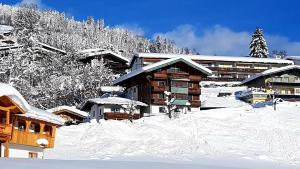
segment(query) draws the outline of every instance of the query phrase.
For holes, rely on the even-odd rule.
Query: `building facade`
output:
[[[177,57],[157,62],[147,66],[141,67],[134,69],[129,73],[115,80],[114,83],[116,85],[120,85],[126,88],[126,97],[143,102],[150,105],[142,110],[143,113],[148,113],[151,115],[155,115],[163,113],[166,113],[166,98],[165,91],[171,92],[174,99],[173,105],[176,105],[176,111],[199,110],[201,105],[200,96],[201,92],[201,88],[199,84],[202,79],[212,74],[210,70],[200,65],[189,59],[182,57]]]
[[[281,59],[262,58],[240,57],[218,56],[196,55],[186,55],[170,54],[148,53],[141,53],[134,55],[129,65],[132,71],[148,65],[168,59],[180,56],[183,57],[188,58],[201,65],[211,70],[212,71],[212,75],[202,79],[208,81],[235,81],[240,82],[258,73],[260,73],[266,70],[272,69],[294,64],[293,61]]]
[[[27,158],[42,158],[43,148],[53,148],[55,139],[56,128],[64,124],[64,120],[57,116],[49,113],[43,110],[38,109],[31,106],[26,102],[19,92],[9,85],[0,83],[0,150],[0,157]],[[37,142],[42,139],[46,144],[42,145]]]
[[[245,80],[239,85],[242,85],[246,86],[250,89],[252,88],[257,89],[255,90],[260,89],[265,95],[261,94],[259,95],[262,100],[265,101],[274,97],[276,98],[280,98],[284,100],[293,101],[299,101],[300,99],[300,66],[296,65],[289,65],[291,66],[287,66],[276,69],[270,70],[268,70],[256,75],[251,78]],[[252,93],[254,94],[248,93],[250,94],[244,96],[246,100],[250,100],[248,98],[253,99],[248,102],[254,103],[257,102],[254,96],[255,92]]]

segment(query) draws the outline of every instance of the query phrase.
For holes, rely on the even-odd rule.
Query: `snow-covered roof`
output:
[[[165,58],[165,59],[177,57],[179,56],[187,58],[194,60],[201,60],[220,61],[227,61],[246,62],[267,63],[276,63],[295,64],[291,61],[282,59],[266,58],[256,58],[250,57],[232,56],[221,56],[203,55],[191,55],[175,54],[171,54],[153,53],[137,53],[132,59],[130,63],[130,65],[132,64],[133,60],[135,57],[150,58]]]
[[[290,60],[300,60],[300,56],[286,56],[285,59]]]
[[[142,102],[129,99],[115,96],[111,96],[109,97],[99,98],[89,99],[88,102],[97,103],[95,104],[100,104],[105,105],[103,104],[118,105],[127,105],[132,103],[133,101],[134,103],[135,104],[139,106],[147,106],[147,104],[143,103]]]
[[[37,42],[38,44],[44,47],[54,50],[63,54],[66,54],[67,52],[61,49],[59,49],[55,47],[49,45],[41,42]]]
[[[126,58],[122,56],[121,55],[111,51],[105,49],[97,48],[95,49],[88,49],[82,50],[77,52],[77,54],[82,54],[81,59],[84,59],[95,56],[100,56],[109,54],[112,55],[117,58],[127,63],[130,61]]]
[[[140,74],[144,72],[150,72],[163,67],[179,62],[183,62],[191,66],[205,74],[208,75],[208,76],[212,74],[212,71],[205,67],[191,60],[191,59],[180,56],[178,57],[176,57],[169,59],[157,62],[153,64],[140,68],[129,73],[115,80],[113,83],[116,84]]]
[[[242,85],[258,78],[261,77],[272,74],[280,72],[289,70],[294,69],[300,69],[300,66],[298,65],[287,65],[289,66],[279,67],[281,68],[276,68],[264,71],[264,72],[257,74],[247,79],[246,79],[239,84]]]
[[[101,86],[100,88],[102,92],[123,92],[124,90],[124,88],[120,86]]]
[[[50,109],[48,109],[47,112],[53,113],[63,111],[65,110],[73,114],[84,118],[88,117],[88,113],[84,111],[82,111],[74,107],[68,106],[60,106]]]
[[[0,25],[0,34],[8,33],[12,32],[14,28],[12,26],[4,25]]]
[[[24,116],[26,117],[40,120],[55,124],[59,125],[63,125],[65,120],[58,116],[48,112],[44,110],[39,109],[28,104],[28,103],[20,93],[13,87],[8,84],[2,83],[0,83],[0,97],[2,96],[6,96],[13,100],[19,106],[24,110],[25,114],[17,114],[20,116]]]

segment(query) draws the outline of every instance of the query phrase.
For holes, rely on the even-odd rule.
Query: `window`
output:
[[[289,78],[287,77],[283,77],[282,80],[282,82],[289,82]]]
[[[159,97],[160,99],[164,99],[165,97],[164,93],[159,93]]]
[[[295,77],[295,82],[300,82],[300,77]]]
[[[50,136],[52,136],[52,127],[48,125],[45,125],[43,134]]]
[[[29,152],[29,158],[38,158],[38,153],[34,152]]]
[[[175,67],[171,67],[171,68],[167,70],[167,72],[172,73],[176,73],[180,72],[180,69]]]
[[[180,87],[187,88],[188,86],[188,82],[182,81],[171,81],[171,86],[174,87]]]
[[[188,85],[189,88],[193,88],[193,83],[189,82]]]
[[[26,122],[24,120],[20,120],[16,122],[15,129],[19,130],[20,131],[24,131],[26,128]]]
[[[300,95],[300,88],[295,88],[294,91],[295,96],[296,95]]]
[[[40,131],[40,125],[37,123],[31,122],[29,130],[29,132],[35,133],[39,133]]]
[[[273,80],[273,82],[281,82],[281,78],[279,77],[274,77]]]
[[[159,107],[159,113],[165,113],[166,111],[165,107]]]
[[[111,111],[114,112],[120,112],[120,108],[111,108]]]
[[[192,95],[188,95],[188,99],[189,101],[193,100],[192,97]]]
[[[159,81],[157,82],[159,87],[164,87],[165,85],[165,81]]]

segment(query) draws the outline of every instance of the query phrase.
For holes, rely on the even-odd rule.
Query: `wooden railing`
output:
[[[27,145],[34,146],[38,147],[37,140],[41,138],[43,138],[47,139],[49,144],[48,144],[47,148],[53,148],[54,146],[54,142],[55,138],[47,134],[43,134],[25,131],[21,131],[17,129],[13,129],[12,138],[10,142],[11,143]]]
[[[190,81],[194,81],[198,82],[201,81],[201,76],[194,75],[190,75],[189,77]]]
[[[5,124],[0,124],[0,134],[11,135],[12,130],[12,126],[10,123],[9,125]]]
[[[164,91],[168,90],[169,87],[167,86],[153,86],[152,89],[153,92],[164,92]]]
[[[167,74],[159,73],[154,73],[154,79],[167,79],[168,77],[168,75]]]
[[[112,112],[110,113],[104,113],[104,119],[107,120],[122,120],[129,119],[129,114],[127,113],[118,113]],[[134,114],[133,117],[133,119],[139,119],[140,117],[140,115],[138,114]]]
[[[199,94],[200,96],[201,92],[201,89],[197,88],[198,89],[190,88],[188,90],[189,95],[190,94]]]
[[[201,101],[192,101],[194,100],[190,101],[191,105],[191,107],[200,107],[201,105]]]

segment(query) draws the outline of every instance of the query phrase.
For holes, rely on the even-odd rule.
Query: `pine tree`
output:
[[[252,40],[250,44],[250,57],[263,58],[267,58],[269,54],[268,51],[268,49],[266,41],[264,37],[262,29],[259,28],[258,27],[252,36]]]

